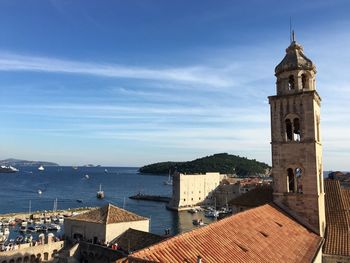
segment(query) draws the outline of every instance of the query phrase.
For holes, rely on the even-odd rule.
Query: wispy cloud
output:
[[[0,53],[0,71],[26,71],[59,73],[82,74],[105,77],[122,78],[136,79],[157,80],[174,81],[196,83],[220,87],[226,87],[232,85],[232,81],[226,79],[224,75],[220,74],[220,70],[201,66],[193,66],[178,68],[162,68],[140,67],[136,67],[121,65],[102,63],[83,62],[45,57],[26,56],[13,54]]]

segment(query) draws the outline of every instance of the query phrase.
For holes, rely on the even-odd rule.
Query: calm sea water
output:
[[[171,196],[171,186],[164,185],[163,182],[167,180],[167,176],[147,175],[142,175],[137,172],[138,168],[100,167],[80,167],[76,170],[71,167],[45,167],[45,171],[38,171],[37,167],[18,167],[20,171],[13,174],[0,174],[0,213],[21,212],[26,212],[29,208],[29,201],[31,201],[31,211],[44,210],[52,210],[54,205],[54,201],[57,197],[57,209],[64,209],[85,206],[103,206],[109,202],[115,205],[151,219],[151,232],[158,234],[164,234],[164,229],[170,228],[173,235],[193,228],[192,219],[200,216],[208,224],[211,220],[203,217],[203,215],[192,215],[186,212],[179,212],[170,211],[165,208],[165,203],[131,200],[128,197],[139,192],[146,194]],[[101,200],[96,198],[96,193],[101,183],[105,194],[105,199]],[[77,199],[83,200],[83,203],[78,203]],[[89,175],[89,179],[85,179],[85,175]],[[42,191],[41,195],[38,194],[38,190]],[[105,173],[105,169],[108,169],[108,173]]]

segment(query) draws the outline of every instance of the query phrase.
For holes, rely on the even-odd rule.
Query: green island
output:
[[[244,157],[239,156],[226,153],[220,153],[204,157],[190,161],[184,162],[171,162],[173,161],[155,163],[144,166],[139,169],[139,173],[150,174],[157,174],[161,175],[165,174],[172,173],[176,170],[182,173],[193,174],[197,173],[214,172],[219,172],[223,174],[235,174],[240,177],[255,176],[267,176],[269,173],[271,167],[268,164]]]

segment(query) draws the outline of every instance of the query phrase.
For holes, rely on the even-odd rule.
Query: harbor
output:
[[[61,240],[64,232],[63,229],[64,219],[93,209],[89,207],[82,207],[80,208],[68,209],[64,210],[38,211],[31,213],[14,213],[0,214],[0,251],[7,251],[16,250],[26,244],[29,245],[35,245],[42,244],[45,240],[50,239],[56,242]]]

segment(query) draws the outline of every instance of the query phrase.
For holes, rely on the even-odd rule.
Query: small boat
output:
[[[42,194],[42,191],[40,189],[36,192],[40,195]]]
[[[61,229],[60,225],[56,224],[51,224],[46,228],[50,231],[57,231]]]
[[[21,226],[22,226],[26,227],[28,224],[29,223],[25,220],[21,222]]]
[[[64,222],[64,218],[61,214],[59,217],[58,215],[58,219],[60,223],[63,223]]]
[[[0,233],[0,243],[3,243],[7,241],[8,237],[9,236],[5,235],[1,232]]]
[[[48,227],[44,224],[40,226],[40,230],[37,231],[47,232],[48,231]]]
[[[27,231],[30,232],[36,232],[36,230],[33,226],[29,226],[28,228],[27,226]]]
[[[173,181],[171,177],[170,171],[169,170],[168,180],[163,182],[165,186],[166,185],[173,185]]]
[[[89,175],[87,174],[83,177],[85,177],[85,179],[89,179]]]
[[[201,226],[205,224],[204,223],[202,219],[193,219],[192,221],[193,225],[197,226]]]
[[[11,166],[7,166],[1,165],[0,168],[0,173],[14,173],[20,171],[16,168]]]
[[[22,235],[20,235],[16,237],[15,242],[18,244],[22,243],[24,239]]]
[[[29,243],[33,240],[33,239],[32,235],[28,234],[27,234],[24,239],[24,242]]]
[[[78,203],[82,203],[84,201],[82,199],[78,199],[76,200]]]
[[[208,217],[215,218],[219,217],[219,212],[215,210],[208,210],[205,212],[205,216]]]
[[[104,172],[107,173],[108,173],[108,169],[104,169]]]
[[[46,169],[42,166],[44,165],[40,165],[38,168],[39,171],[44,171]]]
[[[104,197],[104,191],[102,191],[102,188],[100,183],[100,187],[98,192],[97,193],[97,198],[99,199],[103,199]]]
[[[26,232],[27,231],[27,227],[25,226],[21,226],[19,230],[19,232]]]
[[[77,170],[79,168],[76,166],[71,167],[75,170]]]
[[[10,233],[10,231],[8,227],[5,227],[3,231],[4,236],[5,235],[9,235]]]
[[[191,208],[191,209],[187,211],[192,214],[199,212],[198,211],[196,208]]]

